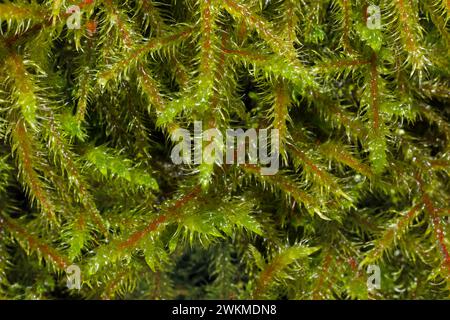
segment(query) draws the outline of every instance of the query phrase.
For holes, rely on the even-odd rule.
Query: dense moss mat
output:
[[[449,2],[445,0],[178,0],[79,0],[0,1],[0,297],[8,299],[104,298],[163,299],[445,299],[449,297],[450,282],[449,225],[450,201]],[[279,171],[272,175],[261,174],[262,162],[234,164],[174,164],[171,156],[178,132],[191,132],[200,120],[204,130],[215,128],[224,133],[228,129],[279,130]],[[66,285],[68,266],[80,267],[81,290]]]

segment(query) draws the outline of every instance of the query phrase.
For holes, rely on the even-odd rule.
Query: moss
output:
[[[253,299],[447,299],[450,292],[449,216],[450,210],[450,117],[448,1],[438,0],[353,1],[345,0],[201,0],[71,1],[17,0],[0,3],[0,297],[9,299],[102,298],[167,299],[180,298]],[[216,128],[225,135],[227,129],[278,129],[280,169],[273,175],[266,175],[260,162],[229,164],[224,161],[175,164],[170,156],[181,128],[192,132],[199,120],[203,131]],[[73,264],[81,268],[82,290],[66,288],[66,269]],[[380,286],[370,287],[371,281],[379,270]],[[80,13],[79,30],[77,10],[66,8],[77,5]]]

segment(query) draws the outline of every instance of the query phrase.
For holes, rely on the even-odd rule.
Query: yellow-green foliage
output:
[[[444,0],[126,0],[12,0],[0,2],[0,297],[9,299],[98,298],[174,299],[179,298],[255,299],[387,299],[448,298],[450,293],[450,177],[449,3]],[[192,129],[194,121],[203,121],[203,129],[278,128],[280,135],[280,171],[274,175],[262,175],[258,164],[224,164],[176,165],[171,161],[172,133],[179,128]],[[65,273],[70,264],[81,267],[82,290],[68,290]],[[381,273],[381,288],[369,291],[367,267],[377,265]],[[368,25],[373,5],[380,7],[380,29]],[[67,8],[78,5],[81,21],[79,30],[66,22],[75,17]]]

